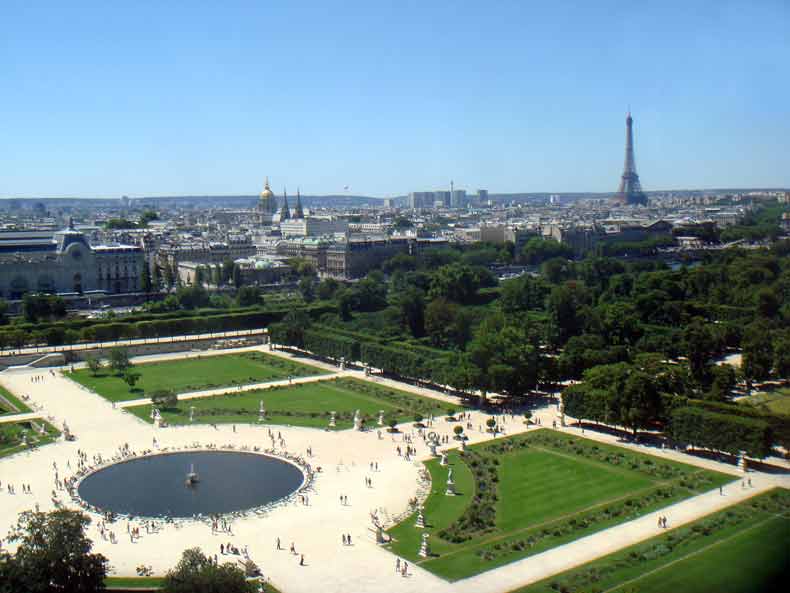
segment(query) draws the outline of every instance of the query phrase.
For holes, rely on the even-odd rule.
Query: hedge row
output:
[[[751,418],[718,413],[695,407],[686,407],[673,410],[669,426],[668,435],[677,442],[734,454],[744,451],[751,457],[764,458],[770,454],[773,440],[769,424],[762,420]]]
[[[44,342],[50,345],[59,345],[79,342],[110,341],[121,339],[150,338],[262,328],[280,320],[293,309],[287,308],[266,310],[254,309],[220,314],[133,321],[123,320],[102,323],[94,321],[78,330],[65,326],[51,326],[40,331],[32,332],[19,331],[19,326],[13,326],[13,337],[9,331],[0,333],[0,347],[19,347],[38,344]],[[320,316],[332,308],[326,305],[316,305],[305,309],[311,317]]]

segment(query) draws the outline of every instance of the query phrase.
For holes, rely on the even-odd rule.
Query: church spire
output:
[[[294,218],[299,219],[304,218],[304,214],[301,202],[300,191],[297,187],[297,196],[294,215]]]
[[[284,188],[282,209],[281,212],[280,220],[286,220],[290,218],[290,211],[287,198],[287,192],[285,188]]]

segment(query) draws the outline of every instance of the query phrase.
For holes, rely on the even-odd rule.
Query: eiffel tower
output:
[[[647,205],[647,197],[643,191],[636,170],[633,145],[633,134],[632,130],[633,120],[629,111],[626,118],[626,140],[624,169],[621,179],[617,194],[613,198],[614,202],[623,205]]]

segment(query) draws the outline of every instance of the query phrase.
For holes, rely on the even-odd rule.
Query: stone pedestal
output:
[[[381,410],[379,412],[378,420],[377,422],[378,426],[383,426],[384,424],[384,412],[385,411]]]
[[[746,472],[748,468],[747,466],[747,462],[744,451],[740,451],[742,452],[739,452],[738,461],[738,467],[740,471],[745,473]]]
[[[440,464],[442,466],[446,466],[448,465],[446,453],[442,452],[440,453],[441,457]]]
[[[429,538],[429,533],[423,533],[422,536],[420,548],[418,555],[422,558],[426,558],[430,556],[431,552],[428,540]]]
[[[354,426],[354,430],[360,431],[363,429],[363,425],[361,415],[359,410],[356,410],[355,413],[353,420]]]
[[[425,528],[425,522],[423,510],[423,507],[419,507],[415,525],[416,528],[423,529]]]
[[[332,428],[336,427],[336,413],[337,412],[334,411],[330,412],[330,414],[329,427]]]

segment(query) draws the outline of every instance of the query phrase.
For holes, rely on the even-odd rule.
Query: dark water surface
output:
[[[257,454],[219,451],[197,451],[158,455],[116,464],[101,470],[84,479],[79,487],[79,494],[86,501],[102,510],[131,515],[185,517],[201,514],[227,513],[264,505],[289,495],[301,486],[304,474],[295,466],[279,459]],[[192,464],[199,477],[200,482],[191,487],[184,484]]]

